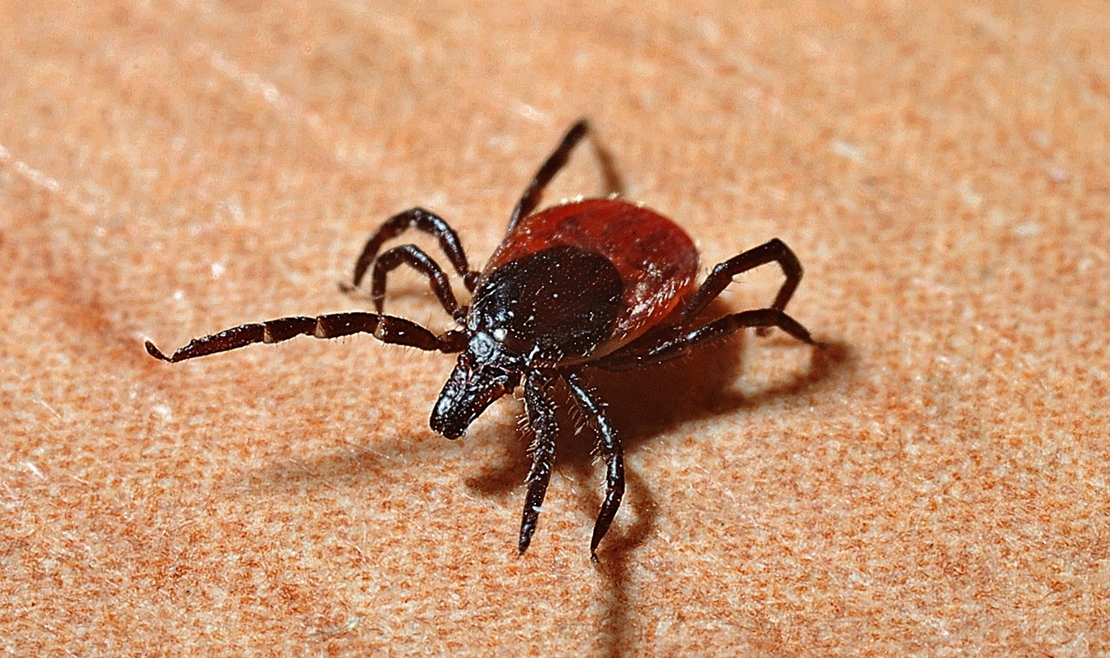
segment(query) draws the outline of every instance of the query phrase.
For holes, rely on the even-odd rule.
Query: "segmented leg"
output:
[[[716,266],[690,300],[676,324],[684,327],[730,284],[734,276],[774,261],[779,263],[785,275],[785,280],[770,308],[781,311],[785,308],[801,280],[803,272],[802,267],[798,259],[785,243],[777,238],[738,255]]]
[[[423,327],[405,319],[366,312],[347,312],[312,317],[298,316],[275,319],[260,323],[245,324],[194,340],[168,357],[149,341],[144,342],[150,356],[169,362],[176,362],[240,348],[255,343],[277,343],[302,334],[322,339],[339,337],[359,333],[370,333],[383,342],[414,347],[427,351],[460,352],[466,345],[465,332],[452,330],[438,337]]]
[[[536,434],[531,448],[533,464],[527,478],[528,491],[523,512],[518,545],[518,550],[522,554],[526,551],[534,534],[551,475],[555,453],[557,430],[555,419],[555,405],[550,396],[553,379],[552,375],[539,371],[533,371],[528,374],[525,384],[524,393],[525,404],[530,426]]]
[[[409,229],[415,229],[435,237],[457,273],[461,276],[467,289],[473,292],[480,273],[470,270],[463,248],[457,234],[441,217],[422,208],[417,207],[402,212],[386,220],[369,238],[356,262],[351,289],[358,288],[366,272],[374,262],[383,244]]]
[[[587,133],[589,129],[587,120],[579,119],[567,132],[560,143],[539,169],[521,197],[513,211],[507,229],[507,233],[512,232],[521,219],[528,216],[536,207],[540,201],[545,187],[562,168],[566,163],[571,153],[575,147]]]
[[[582,413],[593,426],[598,435],[598,452],[604,458],[606,465],[606,492],[593,530],[590,549],[592,561],[597,562],[596,548],[608,531],[619,508],[625,487],[623,456],[623,449],[614,429],[610,424],[597,401],[591,396],[579,372],[565,375],[566,382]]]
[[[805,327],[781,310],[768,308],[745,311],[728,315],[690,331],[682,331],[666,336],[655,343],[646,345],[632,344],[630,349],[621,349],[590,365],[612,371],[631,370],[662,363],[682,356],[702,345],[728,336],[743,328],[767,328],[776,327],[802,342],[822,348],[828,345],[813,340],[809,332]]]
[[[449,279],[438,264],[416,245],[409,244],[389,249],[378,256],[374,262],[371,274],[371,299],[378,314],[383,313],[387,273],[404,263],[427,277],[434,292],[444,309],[457,321],[462,321],[465,315],[452,292]]]

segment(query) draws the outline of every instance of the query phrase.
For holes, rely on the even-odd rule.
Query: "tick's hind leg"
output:
[[[169,362],[176,362],[240,348],[255,343],[274,343],[284,341],[299,335],[307,335],[322,339],[339,337],[359,333],[370,333],[383,342],[414,347],[427,351],[460,352],[465,346],[465,334],[454,330],[439,336],[406,319],[366,312],[345,312],[314,317],[298,316],[282,318],[259,323],[245,324],[194,340],[168,357],[149,341],[144,344],[150,356]]]
[[[565,378],[568,386],[585,418],[594,428],[598,435],[598,452],[605,461],[606,467],[606,487],[605,496],[593,530],[590,547],[591,561],[598,562],[596,549],[608,531],[619,508],[625,489],[625,482],[622,446],[614,429],[605,416],[599,403],[591,396],[583,379],[578,373],[570,373]]]
[[[524,389],[525,404],[530,426],[534,434],[534,440],[531,448],[533,463],[527,478],[528,491],[523,512],[518,544],[518,550],[522,554],[526,551],[536,529],[552,470],[555,453],[557,430],[555,419],[555,405],[551,398],[551,386],[553,379],[550,375],[535,371],[528,374]]]
[[[683,356],[696,347],[732,334],[743,328],[755,328],[762,336],[775,326],[802,342],[823,348],[827,345],[813,340],[808,330],[783,311],[801,281],[803,271],[799,260],[786,244],[776,238],[760,246],[740,254],[716,266],[687,304],[675,324],[651,334],[652,338],[638,340],[598,360],[592,365],[602,369],[618,371],[635,369],[665,362]],[[695,328],[694,320],[729,284],[734,276],[774,261],[779,263],[786,278],[770,307],[731,314]]]
[[[705,344],[728,336],[744,328],[767,329],[777,327],[798,340],[823,349],[828,345],[815,341],[804,326],[781,310],[768,308],[745,311],[728,315],[694,329],[688,330],[674,329],[655,342],[647,344],[634,343],[604,357],[590,365],[601,369],[613,371],[626,371],[663,363],[684,356],[694,349]]]
[[[764,244],[742,253],[716,266],[690,300],[676,324],[680,327],[688,327],[696,316],[731,283],[734,276],[774,261],[779,263],[785,275],[785,280],[778,292],[770,308],[783,311],[801,281],[803,270],[799,260],[786,244],[776,238]],[[760,328],[760,334],[766,333],[767,328]]]
[[[521,197],[514,209],[506,233],[512,232],[520,220],[528,216],[536,207],[540,201],[545,187],[562,168],[566,163],[572,151],[587,133],[589,129],[587,120],[579,119],[567,132],[560,143],[539,169]]]
[[[351,290],[358,287],[367,271],[377,258],[383,244],[409,229],[414,229],[431,235],[438,239],[440,246],[456,271],[462,278],[467,289],[472,292],[479,276],[478,272],[470,270],[463,248],[456,232],[439,216],[421,208],[412,208],[387,219],[369,238],[356,262],[351,286],[344,289]]]

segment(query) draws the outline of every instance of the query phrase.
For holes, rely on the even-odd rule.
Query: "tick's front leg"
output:
[[[524,554],[536,529],[552,470],[556,444],[557,428],[555,421],[555,405],[550,396],[553,377],[549,374],[535,371],[528,374],[524,390],[525,404],[530,426],[535,435],[531,448],[533,463],[527,479],[529,486],[522,517],[518,546],[519,553]]]
[[[596,550],[602,539],[608,531],[619,508],[625,488],[625,482],[622,446],[614,429],[605,416],[600,406],[590,393],[580,374],[572,373],[565,378],[569,388],[583,414],[593,426],[598,435],[598,450],[606,463],[606,493],[592,533],[590,550],[592,562],[598,562]]]
[[[240,348],[257,343],[277,343],[302,334],[322,339],[334,338],[360,333],[369,333],[385,343],[406,345],[427,351],[460,352],[465,346],[466,336],[460,331],[450,331],[438,337],[423,327],[405,319],[368,312],[344,312],[313,317],[295,316],[241,325],[194,340],[168,357],[150,341],[145,342],[146,351],[152,356],[166,362],[176,362]]]

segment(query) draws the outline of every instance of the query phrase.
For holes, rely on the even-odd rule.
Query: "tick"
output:
[[[174,363],[258,343],[276,343],[302,334],[324,339],[366,332],[384,342],[458,355],[457,362],[431,412],[430,428],[449,439],[458,439],[487,407],[522,384],[527,421],[534,435],[527,492],[518,541],[519,553],[526,552],[536,527],[552,471],[557,436],[555,391],[560,382],[597,435],[597,452],[605,462],[605,493],[590,542],[591,560],[613,522],[625,489],[622,445],[586,378],[588,370],[627,371],[670,361],[748,327],[764,332],[776,327],[802,342],[818,346],[806,328],[784,311],[804,272],[796,255],[777,238],[718,264],[697,287],[698,254],[692,239],[671,220],[647,208],[613,198],[578,200],[534,212],[545,188],[589,130],[585,119],[575,123],[536,173],[512,212],[504,239],[482,271],[471,269],[456,232],[438,215],[418,207],[390,217],[371,235],[355,265],[352,290],[370,274],[370,296],[376,312],[355,311],[310,317],[298,316],[241,325],[192,341],[168,357],[151,342],[144,344],[150,356]],[[388,273],[403,265],[422,273],[456,327],[438,335],[414,322],[383,313]],[[738,274],[777,261],[786,278],[770,306],[707,319],[703,312]],[[469,304],[460,303],[443,268],[420,247],[409,243],[382,250],[384,244],[410,229],[433,235],[469,294]]]

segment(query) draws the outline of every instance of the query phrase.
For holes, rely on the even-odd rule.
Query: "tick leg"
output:
[[[441,247],[456,271],[462,278],[467,289],[472,292],[479,276],[478,272],[470,270],[463,248],[457,234],[440,216],[418,207],[400,213],[386,220],[369,238],[356,262],[351,289],[358,288],[366,272],[374,262],[383,244],[408,229],[414,229],[431,235],[437,238]]]
[[[527,549],[535,531],[550,478],[555,452],[557,429],[555,421],[555,406],[550,396],[552,380],[552,375],[538,371],[533,371],[528,374],[524,389],[525,404],[530,425],[535,435],[531,448],[533,464],[527,478],[528,488],[520,531],[518,546],[519,553],[523,554]]]
[[[435,294],[443,307],[454,319],[461,322],[465,316],[465,312],[460,307],[451,289],[450,281],[439,265],[421,249],[415,245],[409,244],[390,249],[382,253],[374,262],[371,274],[371,298],[378,313],[383,313],[387,273],[404,263],[427,277]]]
[[[715,267],[689,302],[676,325],[683,327],[688,326],[697,315],[730,284],[734,276],[774,261],[778,262],[784,272],[785,280],[770,308],[783,311],[801,281],[803,271],[799,260],[786,244],[776,238],[764,244],[742,253],[720,264]],[[767,329],[760,327],[761,335],[766,333]]]
[[[169,362],[176,362],[240,348],[255,343],[277,343],[302,334],[322,339],[339,337],[359,333],[370,333],[383,342],[414,347],[427,351],[460,352],[466,345],[465,333],[458,331],[450,331],[438,337],[423,327],[405,319],[368,312],[345,312],[314,317],[298,316],[275,319],[260,323],[245,324],[194,340],[168,357],[151,342],[146,340],[145,347],[151,356]]]
[[[621,349],[590,365],[606,370],[617,371],[631,370],[662,363],[682,356],[699,346],[728,336],[743,328],[768,328],[777,327],[800,341],[823,349],[828,345],[813,340],[809,332],[805,327],[781,310],[772,308],[745,311],[728,315],[695,329],[674,333],[648,345],[631,344],[629,349]]]
[[[565,377],[568,386],[584,416],[594,427],[598,435],[598,451],[606,463],[606,490],[604,499],[592,533],[590,552],[592,561],[597,562],[596,548],[608,531],[618,510],[624,493],[625,483],[622,446],[614,429],[610,424],[597,401],[591,396],[584,381],[579,373],[569,373]]]
[[[540,201],[545,187],[562,168],[566,163],[571,152],[589,130],[588,121],[580,118],[567,132],[560,143],[539,169],[521,197],[514,209],[506,233],[511,233],[521,219],[528,216],[536,207]]]

